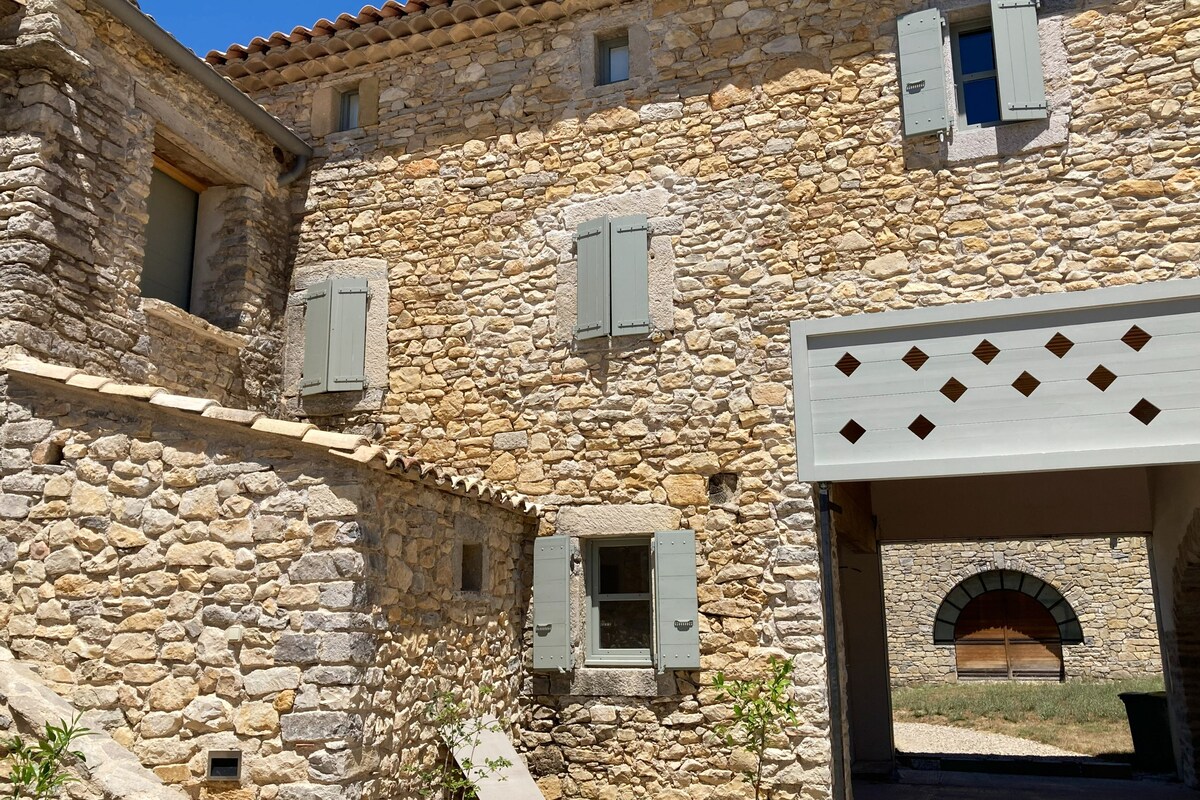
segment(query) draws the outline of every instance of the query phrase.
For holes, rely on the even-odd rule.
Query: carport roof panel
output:
[[[1200,278],[1148,284],[796,322],[792,326],[798,469],[801,480],[869,480],[991,474],[1200,462]]]

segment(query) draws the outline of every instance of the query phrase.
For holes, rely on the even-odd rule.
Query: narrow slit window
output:
[[[354,89],[343,92],[340,97],[339,131],[348,131],[359,127],[360,121],[360,95],[358,89]]]
[[[480,543],[463,543],[461,550],[461,579],[460,590],[466,592],[481,592],[483,588],[484,566],[484,546]]]
[[[605,85],[625,81],[630,78],[630,63],[629,40],[627,31],[619,34],[599,39],[597,43],[598,66],[597,71],[597,85]]]
[[[998,75],[993,30],[990,26],[977,26],[955,29],[952,35],[954,67],[959,110],[959,124],[963,127],[977,127],[993,125],[1001,121]]]

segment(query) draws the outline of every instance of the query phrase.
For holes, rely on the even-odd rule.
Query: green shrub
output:
[[[713,679],[713,687],[718,693],[718,700],[732,699],[733,722],[718,729],[729,745],[744,748],[755,757],[755,771],[746,776],[754,787],[756,800],[761,800],[763,788],[763,757],[769,737],[784,730],[787,725],[795,724],[798,719],[792,688],[793,661],[772,656],[769,662],[769,675],[756,680],[728,680],[722,671]]]
[[[478,763],[471,757],[464,759],[460,767],[453,755],[455,750],[473,752],[480,743],[483,732],[498,732],[499,726],[486,724],[474,717],[468,704],[449,692],[443,692],[433,701],[425,704],[423,722],[439,733],[445,744],[440,750],[434,763],[405,770],[417,781],[419,794],[425,800],[474,800],[478,797],[475,780],[492,776],[511,766],[512,762],[504,757],[490,758]],[[484,696],[492,693],[494,687],[484,686],[480,690]]]
[[[10,796],[12,800],[45,800],[56,797],[64,786],[79,781],[68,770],[69,760],[76,760],[82,764],[86,760],[81,752],[71,749],[77,739],[94,733],[80,724],[81,715],[76,715],[70,722],[61,720],[59,725],[45,724],[44,735],[36,737],[33,745],[18,736],[3,742],[11,768],[9,778],[12,792]]]

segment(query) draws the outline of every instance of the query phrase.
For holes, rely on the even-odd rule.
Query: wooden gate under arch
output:
[[[1062,642],[1059,627],[1051,613],[1033,597],[1018,591],[999,589],[978,595],[964,607],[955,625],[955,643],[957,671],[960,680],[982,679],[1003,680],[1029,679],[1062,680],[1064,672]]]

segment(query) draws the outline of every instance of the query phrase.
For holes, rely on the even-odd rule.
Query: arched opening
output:
[[[1056,588],[1034,576],[1010,570],[994,570],[973,576],[963,581],[948,594],[938,610],[934,625],[934,642],[955,645],[957,673],[960,679],[986,679],[999,680],[1044,679],[1062,680],[1064,676],[1063,645],[1083,642],[1082,630],[1072,606]]]
[[[984,593],[970,601],[959,616],[955,628],[955,645],[957,673],[960,679],[990,679],[994,680],[1045,679],[1061,680],[1063,673],[1062,641],[1057,624],[1048,610],[1034,599],[1020,592],[1002,589]]]

